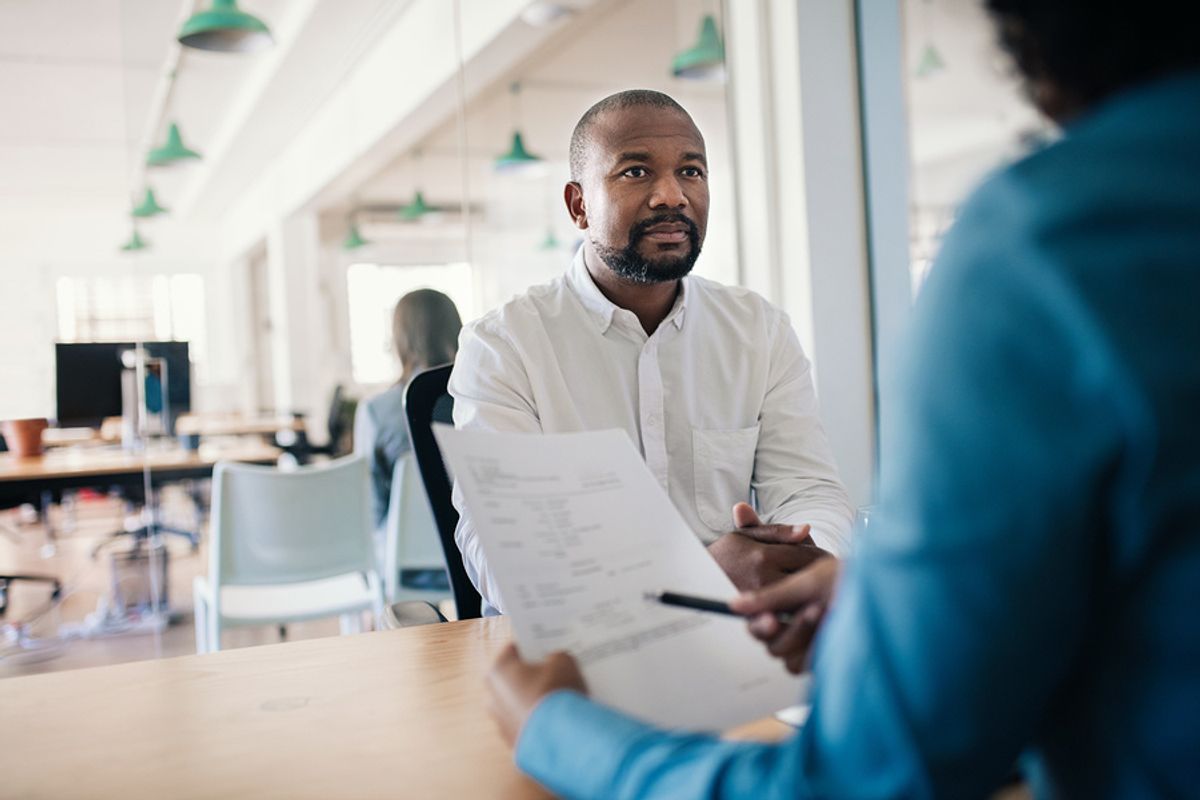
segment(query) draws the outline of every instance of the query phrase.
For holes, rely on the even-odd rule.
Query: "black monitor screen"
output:
[[[59,426],[98,426],[105,417],[121,416],[121,393],[122,353],[137,346],[131,342],[56,344],[57,416]],[[172,417],[189,410],[191,391],[188,342],[148,342],[143,345],[150,357],[165,359],[167,366],[168,396]]]

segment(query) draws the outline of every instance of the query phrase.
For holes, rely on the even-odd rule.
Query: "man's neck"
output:
[[[632,282],[621,277],[608,267],[598,255],[585,244],[584,249],[585,266],[600,292],[613,304],[634,313],[647,335],[652,335],[670,312],[674,304],[680,288],[680,280],[649,284]]]

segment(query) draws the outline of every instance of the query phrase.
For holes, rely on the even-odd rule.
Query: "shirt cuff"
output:
[[[518,768],[557,795],[570,798],[604,798],[612,795],[621,764],[638,740],[654,730],[648,726],[605,707],[574,691],[560,690],[550,694],[538,704],[526,722],[517,742],[515,757]]]

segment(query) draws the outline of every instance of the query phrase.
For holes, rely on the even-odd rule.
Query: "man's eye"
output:
[[[686,167],[681,172],[686,177],[692,177],[694,178],[703,177],[703,172],[700,168],[694,167]]]
[[[622,172],[626,177],[637,178],[645,177],[647,173],[646,169],[643,167],[631,167]]]

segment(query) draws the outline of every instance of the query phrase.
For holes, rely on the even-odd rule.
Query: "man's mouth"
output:
[[[689,227],[679,223],[661,223],[648,228],[643,232],[643,237],[655,243],[679,243],[687,241],[689,237]]]

